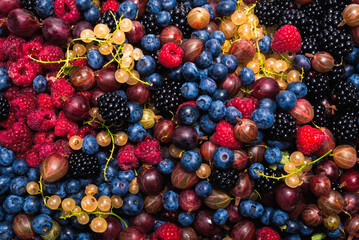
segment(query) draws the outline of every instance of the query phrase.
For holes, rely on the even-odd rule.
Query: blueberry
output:
[[[122,210],[125,214],[130,216],[139,214],[142,211],[143,207],[143,201],[141,197],[142,196],[137,195],[129,194],[123,198],[123,203]]]
[[[108,180],[108,181],[112,181],[118,174],[118,165],[116,164],[115,166],[110,164],[107,167],[106,172],[106,176]],[[105,172],[101,171],[101,177],[105,178],[104,177],[103,173]],[[102,169],[106,168],[105,167],[105,165],[103,165],[99,168]]]
[[[196,105],[199,110],[206,111],[208,110],[212,103],[212,98],[210,96],[206,95],[202,95],[198,97],[196,101]]]
[[[85,195],[84,191],[81,191],[75,194],[69,195],[69,198],[75,199],[74,200],[76,204],[77,205],[81,205],[82,198],[86,196]]]
[[[153,57],[152,57],[148,55],[144,55],[141,59],[140,58],[136,65],[136,68],[140,75],[147,76],[148,76],[154,73],[156,67],[156,63]]]
[[[194,124],[197,120],[199,117],[199,112],[196,106],[194,106],[189,104],[181,107],[178,111],[178,117],[181,123],[181,124],[190,125]]]
[[[161,3],[163,9],[168,11],[173,10],[174,7],[178,4],[176,0],[162,0]]]
[[[266,225],[270,225],[270,223],[272,216],[274,212],[274,209],[270,207],[266,207],[265,209],[264,207],[264,211],[260,219],[263,224]]]
[[[302,82],[293,82],[289,84],[288,83],[286,90],[293,92],[296,96],[296,98],[302,98],[307,95],[308,89],[306,85]]]
[[[281,161],[282,157],[282,153],[278,147],[275,147],[271,148],[267,148],[266,152],[265,150],[264,158],[269,164],[273,164],[278,163]]]
[[[225,0],[220,2],[219,2],[217,6],[217,10],[218,14],[219,14],[223,16],[228,16],[232,15],[235,11],[237,6],[235,2],[229,0]]]
[[[9,190],[10,186],[11,178],[6,176],[0,176],[0,195],[2,195],[7,191]]]
[[[348,82],[352,82],[355,86],[357,88],[359,88],[359,74],[352,74],[347,80]]]
[[[359,57],[359,50],[358,48],[354,48],[352,52],[346,56],[345,61],[347,63],[353,65],[358,61]]]
[[[8,69],[5,67],[0,66],[0,90],[3,90],[11,86],[10,81],[8,74]]]
[[[208,1],[204,0],[192,0],[190,1],[192,6],[195,7],[200,7],[206,3]]]
[[[36,181],[38,180],[40,176],[40,172],[39,168],[30,168],[27,173],[28,180],[31,181]]]
[[[134,124],[129,126],[127,131],[128,137],[129,140],[133,142],[139,142],[143,140],[146,134],[146,130],[143,126],[142,124],[136,123]]]
[[[209,109],[208,113],[210,118],[214,121],[218,121],[222,119],[226,114],[226,108],[223,102],[219,100],[215,100],[217,101],[213,101]]]
[[[120,96],[127,102],[127,97],[126,93],[122,90],[119,90],[115,91],[116,94]]]
[[[38,0],[36,4],[36,9],[35,7],[36,12],[40,17],[44,19],[54,14],[54,1],[52,0]]]
[[[100,17],[100,13],[97,7],[93,6],[91,6],[91,7],[83,12],[84,16],[84,18],[86,21],[92,23],[90,24],[95,24],[96,22]]]
[[[118,178],[125,180],[129,183],[136,177],[135,172],[132,170],[127,170],[125,171],[119,171],[118,176]]]
[[[214,213],[213,218],[214,223],[218,225],[222,225],[225,224],[229,216],[228,211],[224,209],[219,209]]]
[[[291,235],[287,236],[286,240],[301,240],[301,238],[299,234],[294,234],[296,235]]]
[[[213,158],[213,164],[218,168],[223,170],[228,169],[231,167],[234,161],[234,156],[233,152],[229,149],[224,147],[219,147],[214,151]]]
[[[97,159],[98,158],[100,166],[101,165],[106,164],[107,160],[106,160],[109,156],[110,155],[106,152],[102,151],[100,153],[99,151],[96,155]]]
[[[276,96],[276,101],[278,108],[284,111],[289,111],[295,107],[297,100],[296,94],[291,91],[289,91],[287,90],[280,93]]]
[[[214,63],[211,68],[209,74],[210,77],[217,82],[220,82],[226,79],[228,74],[228,69],[224,64],[220,63]]]
[[[159,163],[157,167],[160,172],[164,174],[171,174],[173,171],[175,167],[175,164],[170,159],[166,158],[164,159]]]
[[[329,231],[331,230],[326,230],[326,232],[328,236],[329,237],[333,239],[337,239],[341,238],[344,234],[343,230],[344,228],[344,226],[340,223],[339,229],[338,227],[336,230]]]
[[[200,181],[200,182],[196,184],[195,189],[196,195],[198,195],[200,197],[205,198],[211,195],[212,191],[212,187],[210,183],[211,182],[205,181]]]
[[[273,147],[277,147],[282,150],[283,150],[287,149],[293,145],[292,142],[286,141],[269,140],[267,140],[267,142],[268,146]]]
[[[61,240],[75,240],[76,235],[75,231],[71,228],[67,226],[61,228],[60,237]]]
[[[14,178],[10,183],[10,189],[11,193],[17,195],[21,196],[27,193],[26,188],[26,184],[27,186],[28,181],[27,177],[23,176],[21,176]]]
[[[182,71],[182,66],[180,66],[176,68],[170,70],[168,74],[168,77],[172,80],[182,81],[183,79],[181,69]]]
[[[215,64],[216,63],[221,63],[222,60],[224,56],[223,53],[220,53],[219,55],[213,58]]]
[[[196,81],[199,77],[199,73],[197,68],[195,64],[191,62],[186,62],[182,67],[181,71],[182,75],[186,81],[190,81],[192,82]]]
[[[9,240],[14,239],[13,236],[14,238],[14,233],[13,231],[11,222],[0,222],[0,235],[2,240]]]
[[[230,97],[230,94],[228,90],[224,88],[218,88],[220,89],[216,89],[212,96],[213,101],[218,100],[224,102],[222,103],[227,103]]]
[[[298,54],[299,55],[296,55],[292,61],[292,64],[294,68],[300,72],[302,72],[302,69],[305,72],[309,71],[311,67],[311,63],[309,59],[306,56]]]
[[[257,140],[254,142],[250,143],[250,145],[255,145],[253,146],[260,144],[260,142],[262,142],[264,136],[262,132],[258,130]]]
[[[64,182],[62,183],[61,184],[59,188],[56,192],[55,195],[57,195],[61,198],[65,198],[67,194],[66,195],[65,188],[65,184]]]
[[[22,210],[24,202],[24,200],[22,197],[14,195],[8,195],[3,203],[3,208],[6,213],[10,214],[14,214],[18,213]]]
[[[286,229],[283,231],[290,234],[297,234],[299,229],[299,226],[298,221],[294,220],[288,220],[286,224],[287,228],[286,226]]]
[[[258,108],[267,108],[273,113],[275,113],[277,106],[276,107],[276,102],[269,98],[265,98],[260,100],[259,100],[258,104]]]
[[[189,172],[195,172],[200,166],[202,162],[202,160],[201,156],[198,152],[193,150],[190,150],[183,153],[181,159],[181,164],[184,169]]]
[[[127,106],[129,107],[130,111],[130,115],[128,119],[126,120],[130,123],[136,123],[141,120],[141,119],[143,115],[143,110],[140,104],[136,102],[127,102]]]
[[[20,159],[15,159],[12,164],[13,172],[18,175],[23,175],[27,173],[29,169],[29,165],[27,163],[24,159],[22,159],[18,158]]]
[[[97,153],[99,149],[99,145],[98,144],[95,137],[91,135],[88,135],[83,138],[83,142],[82,151],[88,154],[93,154]]]
[[[178,221],[181,225],[185,227],[189,226],[193,223],[195,215],[193,214],[195,213],[187,213],[183,212],[178,215]]]
[[[191,35],[191,39],[197,39],[201,41],[202,42],[206,42],[209,38],[209,33],[205,30],[196,30],[194,31],[193,31]]]
[[[254,121],[259,129],[267,129],[271,127],[274,123],[274,116],[272,112],[267,108],[259,108],[254,111],[253,112],[251,116],[251,120]]]
[[[112,187],[112,193],[119,196],[123,196],[127,194],[129,189],[129,183],[125,180],[116,178],[114,179],[113,179],[111,183]]]
[[[304,224],[302,221],[298,220],[297,220],[299,227],[299,232],[301,235],[308,236],[312,234],[314,230],[314,229]]]
[[[13,178],[15,175],[13,171],[13,170],[12,166],[7,166],[9,167],[2,167],[1,169],[1,173],[0,175],[7,176],[11,178]]]
[[[289,215],[285,212],[281,210],[277,209],[273,214],[271,221],[273,224],[277,226],[281,226],[285,225],[289,218]]]
[[[179,197],[177,193],[171,190],[170,190],[163,194],[163,196],[162,201],[164,209],[168,211],[172,212],[176,211],[179,207],[178,198]]]
[[[38,234],[45,234],[49,232],[52,228],[53,222],[52,218],[48,215],[44,214],[40,214],[33,219],[32,224],[32,229]]]
[[[14,154],[12,150],[2,147],[0,150],[0,165],[2,166],[6,166],[4,167],[10,166],[13,162],[14,158]]]
[[[265,36],[258,41],[258,46],[259,48],[262,53],[269,53],[271,50],[271,46],[270,48],[272,39],[270,36]]]
[[[144,36],[141,41],[141,45],[143,49],[149,52],[153,52],[159,50],[160,48],[160,40],[156,35],[152,34],[148,34]]]
[[[76,5],[79,10],[84,11],[88,9],[92,6],[92,4],[91,0],[76,0]]]
[[[204,4],[206,5],[202,5],[201,7],[207,10],[210,15],[210,16],[211,21],[214,17],[214,11],[213,7],[209,4]],[[223,44],[222,42],[221,45]]]
[[[217,84],[216,83],[212,78],[207,77],[202,79],[201,80],[199,86],[200,89],[204,94],[211,95],[214,93],[217,88]]]
[[[196,64],[199,68],[204,69],[208,67],[212,64],[213,59],[212,54],[207,51],[203,51],[196,59]]]
[[[163,27],[165,27],[169,25],[171,21],[171,16],[170,12],[166,11],[161,11],[157,14],[156,19],[157,24]]]
[[[79,233],[76,238],[76,240],[94,240],[94,238],[92,234],[87,232],[81,232],[83,233]]]
[[[242,113],[236,108],[232,106],[228,107],[227,106],[226,111],[225,120],[233,125],[235,125],[238,121],[237,117],[238,118],[242,119]]]
[[[111,197],[112,195],[112,185],[108,183],[103,183],[99,186],[98,191],[98,195],[101,196],[107,196]]]
[[[162,9],[162,5],[160,0],[149,0],[149,1],[146,7],[146,10],[150,13],[158,14]]]
[[[81,187],[81,182],[79,180],[75,179],[71,179],[67,181],[65,186],[65,190],[68,194],[72,194],[76,193],[80,191],[82,186]]]
[[[221,52],[221,46],[220,42],[216,39],[209,39],[204,45],[204,50],[207,51],[211,53],[213,57],[218,57]]]
[[[227,68],[229,73],[234,73],[236,70],[238,66],[238,61],[236,57],[232,55],[227,55],[222,58],[221,63],[225,65]]]
[[[249,174],[253,179],[257,179],[263,177],[258,173],[263,173],[264,171],[264,166],[262,164],[258,163],[255,163],[251,165],[249,169]]]
[[[96,49],[90,50],[87,56],[87,61],[89,65],[90,66],[94,69],[98,69],[102,67],[104,63],[104,56]]]
[[[12,223],[15,217],[15,214],[4,214],[4,220],[3,218],[4,222]]]
[[[24,212],[30,215],[33,215],[39,212],[41,207],[40,200],[38,197],[34,196],[27,196],[25,199],[23,208]]]
[[[258,218],[261,217],[264,211],[264,209],[262,205],[260,203],[252,201],[253,200],[245,200],[240,203],[239,208],[240,214],[246,217],[254,218]]]
[[[203,114],[200,120],[200,124],[199,122],[201,128],[205,133],[209,134],[213,134],[216,130],[217,123],[211,120],[208,114],[205,114],[204,116]]]
[[[240,77],[241,81],[244,85],[248,85],[252,84],[255,80],[255,76],[253,70],[247,67],[243,68],[240,72]]]
[[[220,45],[223,45],[225,41],[225,36],[223,32],[218,30],[216,30],[212,32],[209,37],[211,39],[215,39],[219,41]]]
[[[353,74],[355,73],[355,69],[353,65],[345,64],[345,77],[347,78]]]
[[[40,204],[41,204],[40,213],[43,214],[51,215],[55,212],[49,208],[46,206],[45,206],[43,201],[41,201]],[[64,198],[64,196],[59,196],[61,195],[55,194],[57,195],[61,198]]]
[[[130,1],[125,1],[121,3],[118,9],[118,12],[121,17],[123,15],[124,18],[129,18],[131,20],[135,20],[135,19],[137,15],[138,8],[136,4]]]

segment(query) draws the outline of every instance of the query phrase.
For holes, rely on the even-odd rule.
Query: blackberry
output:
[[[295,25],[300,32],[308,23],[306,15],[301,10],[295,9],[287,9],[279,16],[279,20],[278,25],[281,27],[285,25]]]
[[[330,89],[329,86],[329,77],[327,74],[323,74],[315,71],[309,71],[305,76],[303,80],[303,81],[306,85],[308,89],[308,93],[307,95],[309,99],[313,102],[317,102],[323,99],[328,93]]]
[[[279,11],[278,7],[273,4],[273,2],[269,2],[269,1],[268,1],[265,0],[257,2],[257,3],[254,10],[254,14],[258,17],[260,25],[261,24],[267,26],[272,26],[276,24],[277,24],[277,19]]]
[[[110,32],[114,32],[116,29],[116,20],[118,21],[120,17],[118,13],[111,10],[107,10],[106,12],[101,14],[100,18],[97,20],[97,24],[101,23],[105,24],[109,27],[110,31]]]
[[[36,10],[37,0],[22,0],[21,3],[21,8],[23,8],[35,14],[36,16],[37,14]]]
[[[275,117],[274,123],[270,128],[266,130],[266,135],[270,138],[276,140],[283,140],[287,139],[296,134],[296,120],[291,114],[283,112],[277,112],[274,117]]]
[[[338,83],[346,80],[346,74],[345,67],[342,63],[342,65],[336,66],[335,65],[329,73],[330,79],[330,85],[333,87]]]
[[[275,187],[281,182],[275,179],[262,177],[261,178],[255,179],[254,183],[255,185],[255,189],[259,192],[261,193],[264,192],[272,191],[276,188]],[[273,175],[277,177],[281,176],[281,172],[278,170],[273,170],[268,167],[265,167],[264,170],[263,174],[269,176],[273,176]]]
[[[97,155],[90,155],[83,152],[78,152],[70,154],[69,159],[69,166],[70,174],[75,178],[85,178],[83,179],[91,178],[99,174],[100,167],[99,162],[96,156]]]
[[[342,81],[337,84],[336,85],[334,89],[335,99],[336,106],[341,110],[352,109],[357,109],[359,103],[358,90],[352,82],[351,82]]]
[[[331,184],[331,186],[332,190],[336,191],[342,194],[344,191],[344,189],[339,187],[340,185],[341,184],[337,181],[333,181]]]
[[[346,112],[335,116],[332,122],[331,130],[335,138],[336,142],[337,145],[342,144],[349,144],[354,142],[357,138],[359,134],[358,117],[355,112]]]
[[[162,28],[157,22],[156,17],[157,15],[153,13],[146,12],[142,19],[140,21],[144,27],[146,32],[146,34],[153,34],[157,35],[161,33]]]
[[[337,10],[331,9],[329,9],[324,15],[323,19],[323,23],[325,27],[331,26],[336,28],[341,22],[343,20],[342,16],[342,12]]]
[[[147,54],[149,55],[154,58],[154,59],[156,63],[156,67],[155,71],[156,73],[160,73],[162,74],[168,71],[168,68],[166,68],[161,64],[159,63],[158,59],[158,55],[159,51],[155,52],[149,53]]]
[[[313,121],[317,126],[326,127],[328,126],[328,121],[327,119],[328,117],[325,106],[321,104],[317,104],[313,105],[314,114]]]
[[[327,1],[328,7],[329,7],[333,9],[337,10],[341,12],[345,9],[344,8],[350,4],[351,4],[351,0],[329,0]]]
[[[7,119],[9,114],[10,106],[8,101],[5,97],[4,95],[0,94],[0,121],[3,121]]]
[[[99,109],[99,112],[104,120],[109,123],[112,124],[117,125],[121,125],[125,120],[129,118],[130,110],[127,105],[126,100],[117,94],[115,93],[109,93],[101,95],[97,100]]]
[[[308,17],[313,18],[320,20],[322,19],[323,15],[323,9],[324,11],[323,4],[320,0],[315,0],[310,3],[305,5],[303,5],[303,11]]]
[[[185,3],[183,3],[175,6],[173,10],[171,12],[171,16],[172,14],[170,25],[172,25],[178,27],[181,31],[185,39],[186,38],[190,38],[191,34],[193,30],[189,25],[187,20],[187,16],[188,14],[191,10],[192,9],[190,5]]]
[[[164,80],[163,84],[161,88],[155,92],[154,98],[155,108],[163,112],[167,112],[170,111],[174,112],[178,109],[177,108],[182,102],[183,97],[182,96],[181,89],[182,83],[176,80],[164,79]]]
[[[321,33],[319,38],[320,40],[319,42],[320,50],[325,51],[331,54],[334,58],[338,58],[339,59],[346,56],[353,51],[354,45],[353,39],[349,33],[347,33],[345,29],[340,29],[332,27],[328,27],[328,28],[323,30]]]
[[[233,169],[227,170],[221,170],[216,168],[211,174],[209,178],[210,181],[212,185],[220,189],[225,190],[229,190],[234,187],[239,177],[237,171]]]
[[[297,54],[302,54],[309,53],[314,55],[314,54],[318,52],[317,42],[317,38],[314,36],[310,36],[312,37],[306,37],[302,39],[302,44],[301,51]]]
[[[317,38],[319,35],[322,29],[321,23],[319,20],[311,18],[308,18],[307,20],[307,24],[304,26],[302,28],[301,32],[300,32],[302,37],[309,37],[313,36]]]

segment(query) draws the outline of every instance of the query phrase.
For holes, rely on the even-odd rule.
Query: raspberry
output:
[[[2,51],[4,55],[12,61],[15,61],[21,58],[23,54],[22,49],[22,45],[26,43],[26,40],[23,39],[14,35],[11,35],[7,37],[3,44]]]
[[[60,98],[65,97],[67,98],[74,94],[75,90],[72,86],[71,83],[62,78],[60,78],[51,85],[51,98],[54,106],[58,108],[62,108],[63,100]]]
[[[19,96],[21,94],[20,89],[19,87],[15,86],[10,86],[9,89],[8,87],[4,93],[4,96],[10,101],[15,98]]]
[[[44,108],[39,108],[31,112],[27,118],[27,124],[32,130],[41,131],[47,131],[55,127],[57,119],[57,118],[56,114],[52,110]]]
[[[37,102],[39,107],[50,109],[54,109],[54,108],[51,96],[50,95],[45,93],[42,93],[37,96]]]
[[[51,45],[45,45],[38,55],[38,59],[46,62],[51,61],[57,61],[65,58],[64,52],[62,50],[59,46]],[[41,66],[51,71],[55,71],[59,69],[62,65],[61,63],[42,63]]]
[[[92,135],[92,136],[96,137],[97,133],[93,130],[94,124],[90,125],[92,126],[87,125],[80,127],[77,134],[79,136],[82,138],[83,138],[88,135]]]
[[[61,111],[58,118],[54,131],[56,136],[65,137],[66,137],[69,139],[74,135],[76,135],[78,130],[78,126],[77,123],[70,120],[65,116],[65,114]]]
[[[31,97],[35,100],[36,100],[36,93],[34,89],[32,88],[34,87],[29,87],[21,89],[21,94]]]
[[[0,144],[9,149],[20,153],[25,152],[31,147],[32,141],[32,137],[30,129],[26,126],[25,121],[25,120],[26,119],[20,118],[18,122],[14,123],[12,126],[12,128],[1,131],[0,132]]]
[[[242,117],[245,119],[250,119],[251,116],[254,110],[257,108],[258,100],[252,97],[242,97],[240,98],[234,98],[228,101],[230,102],[227,103],[227,107],[231,106],[235,107],[242,113]]]
[[[0,61],[5,61],[7,57],[6,56],[3,51],[4,41],[5,43],[5,38],[0,38]]]
[[[38,53],[39,54],[43,47],[41,43],[37,41],[30,41],[22,45],[22,49],[27,59],[28,57],[29,54],[32,57],[37,58]]]
[[[158,227],[154,233],[151,238],[151,240],[181,240],[182,238],[182,229],[172,223],[163,223]]]
[[[55,142],[55,143],[58,148],[58,153],[63,154],[68,156],[69,155],[74,152],[69,145],[69,141],[66,139],[60,139]]]
[[[49,143],[53,143],[55,138],[55,134],[52,132],[38,132],[34,134],[33,141],[34,144],[40,144]]]
[[[38,166],[41,162],[38,152],[36,151],[32,148],[28,150],[25,155],[25,160],[29,165],[29,166],[34,168]]]
[[[87,60],[85,59],[77,59],[69,62],[71,63],[69,64],[76,66],[87,66]]]
[[[300,51],[302,43],[301,36],[296,27],[292,25],[285,25],[279,29],[275,34],[271,43],[271,46],[274,52],[279,53],[283,53],[289,51],[295,53]]]
[[[299,152],[300,150],[303,154],[308,155],[316,151],[321,146],[324,141],[324,134],[321,130],[314,128],[313,128],[309,125],[305,125],[298,130],[296,144],[297,142],[297,148]]]
[[[135,152],[136,157],[142,161],[149,164],[158,164],[161,160],[162,162],[162,153],[161,153],[159,141],[147,135],[144,140],[137,145]]]
[[[127,143],[127,144],[122,147],[119,151],[117,157],[118,164],[121,169],[124,170],[131,170],[139,166],[139,162],[136,156],[135,155],[135,146],[132,145]]]
[[[11,106],[14,111],[15,115],[15,117],[19,118],[20,117],[25,117],[25,118],[34,110],[35,110],[37,103],[36,105],[36,101],[31,95],[25,94],[20,94],[20,95],[11,101]]]
[[[10,65],[8,72],[8,74],[14,84],[20,86],[29,86],[37,75],[38,68],[35,64],[35,63],[29,60],[23,59],[20,60]]]
[[[164,67],[169,68],[173,68],[177,67],[181,64],[183,55],[184,54],[182,49],[177,45],[173,43],[166,43],[161,49],[158,55],[158,60]]]
[[[6,129],[8,129],[12,127],[12,126],[16,121],[16,119],[15,114],[11,108],[10,109],[9,115],[7,119],[7,120],[0,122],[0,127],[2,127]]]
[[[257,230],[256,235],[256,240],[279,240],[281,239],[279,234],[276,231],[269,227],[264,227],[262,228]]]
[[[113,12],[117,12],[119,7],[120,3],[114,0],[107,0],[107,1],[103,3],[101,10],[102,13],[104,13],[108,10],[112,10]]]
[[[58,146],[54,143],[45,143],[41,144],[36,144],[33,148],[34,150],[38,152],[39,157],[41,161],[45,159],[47,156],[58,152]]]
[[[78,22],[78,21],[80,18],[80,12],[77,7],[76,4],[76,0],[55,0],[54,5],[54,11],[56,16],[61,18],[68,22],[70,24]]]
[[[225,147],[229,149],[237,149],[241,148],[242,144],[242,143],[237,140],[234,135],[234,127],[229,123],[223,120],[217,124],[216,128],[216,132],[212,135],[211,140],[214,144],[219,145]]]

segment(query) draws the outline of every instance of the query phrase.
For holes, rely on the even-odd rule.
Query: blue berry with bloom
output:
[[[91,135],[90,135],[83,137],[83,142],[82,151],[88,154],[94,154],[98,152],[99,148],[99,146],[97,142],[95,137]]]
[[[152,34],[148,34],[144,36],[141,41],[141,45],[143,49],[149,52],[153,52],[159,50],[160,48],[160,40],[156,35]]]
[[[137,16],[138,8],[136,4],[130,1],[125,1],[121,3],[118,9],[118,13],[121,17],[123,15],[124,18],[129,18],[131,20],[135,20],[136,16]]]
[[[41,75],[36,76],[33,80],[33,89],[38,93],[42,93],[46,91],[47,87],[47,81],[45,77]]]
[[[35,233],[40,234],[40,235],[48,233],[52,228],[53,224],[53,220],[52,219],[49,215],[45,214],[40,214],[35,217],[32,222],[32,229],[33,229]]]
[[[173,171],[175,167],[174,163],[170,159],[166,158],[164,159],[159,163],[157,167],[160,172],[164,174],[171,174]]]
[[[228,211],[224,209],[219,209],[214,213],[213,218],[214,223],[218,225],[222,225],[225,224],[229,216]]]
[[[264,158],[269,164],[273,164],[278,163],[280,162],[282,158],[282,154],[281,150],[277,147],[272,147],[274,148],[270,148],[266,149],[264,156]]]
[[[264,172],[264,166],[260,163],[255,163],[251,165],[248,172],[250,176],[254,179],[257,179],[263,177],[259,174]]]
[[[190,150],[183,153],[181,159],[181,164],[184,169],[189,172],[195,172],[200,166],[202,162],[202,160],[201,156],[198,152],[193,150]]]
[[[252,69],[251,69],[247,67],[245,68],[243,68],[240,72],[240,76],[241,82],[245,85],[249,85],[253,83],[254,83],[255,79],[255,75]]]
[[[220,147],[216,149],[213,155],[213,164],[218,168],[223,170],[230,169],[234,161],[234,156],[233,152],[229,149],[224,147]]]

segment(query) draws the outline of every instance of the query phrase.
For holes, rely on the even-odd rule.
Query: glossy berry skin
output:
[[[159,171],[160,172],[164,174],[168,174],[172,173],[175,167],[174,162],[169,159],[165,158],[167,159],[164,159],[159,163],[157,167]]]
[[[143,49],[149,52],[153,52],[159,50],[160,48],[160,40],[156,35],[152,34],[148,34],[144,36],[141,41],[141,45]]]
[[[260,171],[262,174],[264,171],[264,166],[262,164],[258,163],[255,163],[251,165],[249,169],[249,174],[253,179],[257,179],[261,177],[263,176],[259,175]]]
[[[22,197],[14,195],[8,195],[5,199],[3,203],[3,207],[5,212],[9,214],[14,214],[18,213],[22,210],[24,202],[24,200]]]
[[[216,39],[211,39],[207,41],[204,46],[204,50],[207,51],[212,54],[213,57],[217,57],[221,52],[221,46],[220,42]]]
[[[222,225],[225,224],[229,216],[228,211],[224,209],[219,209],[214,213],[213,217],[213,221],[218,225]]]
[[[216,167],[223,170],[228,169],[231,167],[234,161],[234,155],[232,151],[227,148],[223,147],[219,147],[214,151],[213,158],[213,162]]]
[[[272,217],[271,222],[277,226],[282,226],[286,223],[289,218],[288,214],[287,213],[283,211],[278,209],[279,210],[275,210],[275,212],[274,212]]]
[[[98,51],[100,50],[95,49],[90,51],[89,52],[87,56],[87,61],[90,67],[92,67],[94,69],[99,69],[103,66],[105,59],[103,55]]]
[[[128,130],[127,131],[128,139],[131,141],[135,142],[139,142],[143,140],[146,134],[146,130],[143,126],[142,124],[136,123],[134,124],[129,126]]]
[[[265,36],[258,41],[258,46],[262,54],[263,53],[269,53],[271,49],[270,46],[271,45],[272,37],[268,36]]]
[[[157,14],[158,13],[162,10],[161,1],[157,0],[150,0],[147,5],[147,10],[148,12]]]
[[[188,100],[194,99],[198,96],[199,92],[199,88],[197,83],[195,82],[186,82],[182,85],[181,90],[182,96],[186,99],[190,99]]]
[[[71,179],[66,182],[65,189],[66,193],[70,194],[74,194],[79,192],[80,191],[82,186],[81,187],[81,182],[79,180],[75,179]]]
[[[197,68],[195,64],[191,62],[186,62],[182,67],[181,71],[182,75],[186,81],[196,81],[199,77],[199,73]]]
[[[142,198],[138,195],[128,194],[123,198],[123,202],[122,211],[127,215],[131,216],[139,214],[142,211],[143,207],[143,202]]]
[[[297,220],[299,227],[299,232],[301,235],[308,236],[313,233],[314,229],[304,224],[302,221],[298,220]]]
[[[279,109],[283,111],[289,111],[293,109],[295,107],[297,99],[296,95],[291,91],[287,91],[287,90],[278,94],[276,98],[276,102]]]
[[[276,113],[275,112],[277,108],[276,102],[269,98],[263,98],[265,99],[261,99],[258,103],[258,108],[268,108],[272,113]]]
[[[39,93],[45,92],[47,88],[47,81],[45,77],[41,75],[39,75],[35,77],[33,81],[33,87],[36,92]]]
[[[197,194],[200,197],[205,198],[211,195],[212,191],[212,187],[210,183],[211,182],[205,181],[200,181],[195,187],[196,196]]]
[[[25,199],[23,208],[24,212],[30,215],[33,215],[39,212],[41,206],[40,201],[36,196],[30,196],[32,195],[28,196]]]
[[[172,212],[176,211],[179,207],[178,198],[178,194],[175,192],[171,190],[170,190],[163,194],[163,196],[162,201],[164,209],[166,209],[168,211]]]
[[[208,114],[204,114],[206,115],[202,115],[201,119],[199,124],[201,128],[205,133],[209,134],[213,134],[215,131],[217,124],[217,122],[211,120],[211,119]]]
[[[127,18],[128,18],[132,20],[135,20],[137,14],[138,8],[136,4],[130,1],[125,1],[121,3],[118,9],[118,12],[120,16],[125,15],[122,17]]]
[[[136,176],[133,170],[129,170],[125,171],[119,171],[118,176],[118,178],[123,179],[130,183]]]
[[[239,210],[242,216],[253,218],[257,218],[261,217],[264,211],[262,204],[255,202],[251,200],[244,200],[246,201],[242,201],[239,206]]]
[[[200,81],[199,87],[200,89],[204,94],[211,95],[214,93],[217,88],[217,85],[215,81],[211,78],[207,77],[203,78]]]
[[[307,85],[302,82],[293,82],[289,84],[288,83],[286,91],[287,90],[293,92],[296,96],[296,98],[302,98],[307,95],[308,91]]]
[[[274,147],[272,148],[268,148],[265,153],[264,155],[264,159],[270,164],[280,163],[279,162],[281,161],[282,157],[282,153],[278,147]]]
[[[156,67],[156,63],[153,57],[149,56],[150,55],[145,55],[137,62],[136,67],[137,71],[143,76],[148,76],[154,73]]]
[[[140,120],[141,120],[143,114],[143,110],[140,104],[136,102],[127,102],[127,105],[130,110],[130,117],[128,118],[128,122],[132,123],[136,123]]]
[[[209,112],[209,117],[214,121],[218,121],[222,119],[226,114],[226,108],[223,102],[219,100],[215,100],[217,101],[213,101],[209,109],[208,114]]]
[[[38,0],[35,9],[37,14],[43,19],[44,19],[51,16],[54,12],[54,2],[51,0]]]
[[[260,219],[261,223],[263,223],[265,225],[270,225],[271,218],[274,212],[274,209],[270,207],[266,207],[265,209],[264,207],[264,211]]]
[[[231,107],[227,107],[226,110],[225,120],[233,125],[235,125],[238,121],[237,117],[238,118],[242,119],[242,114],[237,108],[230,106]]]
[[[300,72],[303,70],[305,72],[309,71],[311,67],[311,63],[309,59],[305,55],[301,55],[299,54],[295,56],[292,62],[293,67]]]
[[[79,10],[83,11],[89,9],[91,7],[92,3],[90,0],[76,0],[76,5]]]
[[[298,221],[294,220],[288,220],[286,223],[287,228],[285,230],[286,233],[293,234],[297,234],[299,229],[299,226]]]
[[[217,10],[218,14],[222,15],[223,16],[229,16],[233,14],[235,12],[236,8],[236,4],[235,2],[230,0],[225,0],[227,1],[221,1],[217,6]]]
[[[178,221],[182,226],[187,227],[185,226],[189,226],[193,223],[195,215],[193,214],[195,213],[187,213],[183,212],[178,215]]]
[[[215,39],[219,41],[220,45],[223,45],[225,41],[225,34],[224,36],[223,32],[216,30],[217,31],[213,31],[210,35],[209,38],[211,39]]]
[[[13,162],[14,158],[14,152],[12,150],[5,148],[1,148],[0,151],[0,165],[4,167],[10,166]]]
[[[18,158],[13,161],[12,166],[14,173],[18,175],[22,175],[26,174],[29,169],[29,166],[25,160],[23,159]]]
[[[201,41],[202,42],[206,42],[209,38],[209,33],[205,30],[196,30],[194,31],[193,31],[191,35],[191,39],[197,39]]]
[[[190,125],[194,124],[197,120],[199,117],[199,113],[198,108],[192,105],[185,105],[181,107],[178,112],[178,117],[181,123],[181,124]]]
[[[127,194],[129,189],[129,183],[125,180],[116,178],[114,179],[113,179],[111,183],[112,189],[112,193],[119,196],[123,196]]]
[[[157,14],[156,21],[160,26],[164,27],[168,26],[171,20],[171,14],[167,11],[162,11]]]
[[[212,103],[212,98],[210,96],[206,95],[202,95],[198,97],[196,101],[196,105],[199,110],[206,111],[209,109]]]
[[[10,177],[4,176],[0,176],[0,193],[1,195],[5,193],[5,192],[9,190],[11,180]]]
[[[88,22],[92,23],[93,24],[97,23],[96,22],[100,17],[100,12],[97,7],[93,6],[90,7],[90,8],[84,11],[84,19]]]
[[[222,103],[227,103],[229,99],[230,95],[229,91],[227,89],[223,88],[219,88],[214,92],[212,97],[214,101],[217,100],[224,102]]]
[[[21,176],[13,179],[12,180],[10,183],[10,189],[11,193],[16,195],[21,196],[25,194],[26,192],[26,187],[28,180],[25,176]]]
[[[241,81],[244,85],[248,85],[252,84],[255,80],[255,76],[253,70],[247,67],[243,68],[240,72],[240,77]]]
[[[184,169],[189,172],[193,172],[197,170],[200,166],[202,162],[202,160],[201,156],[198,152],[193,150],[190,150],[183,153],[181,159],[181,164]]]
[[[40,214],[35,217],[32,222],[32,229],[38,234],[44,234],[48,233],[51,229],[53,224],[53,220],[52,219],[49,215],[45,214]]]
[[[87,153],[88,154],[94,154],[99,151],[99,146],[97,142],[95,137],[91,135],[90,135],[83,137],[83,144],[82,148],[83,152]]]
[[[330,230],[326,229],[326,234],[327,232],[328,237],[335,239],[338,239],[343,236],[343,231],[341,230],[345,228],[344,227],[341,223],[340,226],[335,230]]]
[[[196,64],[199,68],[204,69],[208,67],[212,64],[213,60],[212,54],[211,53],[207,51],[203,51],[196,59]]]
[[[11,223],[13,221],[4,221],[0,223],[0,233],[3,239],[10,240],[10,239],[14,239],[14,234],[13,229]]]
[[[259,130],[260,129],[265,129],[269,128],[273,125],[274,121],[274,116],[272,112],[267,108],[259,108],[254,111],[253,112],[251,116],[251,120],[255,122]]]

